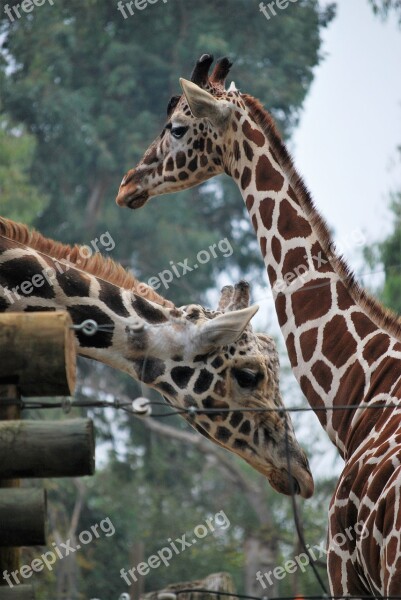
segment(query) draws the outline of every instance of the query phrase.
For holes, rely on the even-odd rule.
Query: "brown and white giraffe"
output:
[[[117,198],[118,205],[139,208],[150,197],[191,187],[225,171],[239,186],[258,238],[274,296],[277,315],[293,370],[302,390],[326,431],[344,459],[345,466],[330,505],[328,566],[331,591],[333,595],[401,595],[401,321],[359,287],[343,260],[337,256],[329,231],[316,209],[304,184],[300,178],[269,114],[254,97],[239,92],[233,84],[225,91],[225,80],[231,66],[227,59],[220,60],[209,77],[212,56],[203,55],[197,63],[190,81],[180,80],[184,94],[173,98],[168,105],[168,120],[160,136],[153,142],[136,168],[125,174]],[[394,403],[394,408],[366,409],[340,409],[345,405],[367,406],[373,404]]]
[[[250,292],[246,282],[223,288],[218,311],[209,311],[195,304],[178,309],[114,262],[97,254],[90,258],[77,245],[73,248],[46,238],[22,225],[0,218],[0,312],[67,309],[76,325],[90,318],[108,329],[87,337],[81,330],[76,332],[78,354],[89,357],[128,373],[134,378],[159,391],[176,408],[218,409],[264,407],[283,407],[279,389],[279,366],[275,344],[269,336],[254,333],[249,322],[257,310],[257,306],[249,306]],[[290,494],[291,486],[287,470],[285,427],[289,430],[294,483],[297,493],[308,498],[313,492],[313,481],[305,454],[297,442],[291,422],[284,413],[227,413],[199,414],[187,419],[198,431],[209,439],[240,456],[266,477],[277,491]]]

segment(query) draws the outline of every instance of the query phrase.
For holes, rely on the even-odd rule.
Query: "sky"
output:
[[[339,0],[337,17],[323,34],[323,51],[325,58],[315,72],[315,78],[305,103],[299,126],[294,135],[291,146],[297,168],[302,173],[319,209],[334,230],[336,239],[343,243],[345,256],[352,262],[358,243],[354,243],[355,231],[363,232],[367,244],[379,240],[391,231],[391,214],[388,209],[389,191],[401,188],[401,155],[397,158],[397,146],[401,145],[401,31],[394,17],[387,22],[374,15],[367,0]]]

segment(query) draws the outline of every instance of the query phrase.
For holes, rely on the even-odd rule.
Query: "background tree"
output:
[[[113,257],[131,267],[143,281],[169,267],[171,261],[192,260],[198,251],[226,237],[234,250],[230,258],[218,257],[161,292],[179,304],[203,300],[221,275],[233,281],[245,273],[259,279],[261,271],[260,254],[236,193],[224,177],[218,183],[191,190],[170,201],[161,197],[143,211],[133,213],[116,208],[114,200],[122,175],[134,165],[162,126],[169,97],[179,91],[178,76],[189,76],[196,58],[205,51],[235,60],[233,75],[242,89],[250,91],[272,111],[287,138],[293,130],[320,57],[321,31],[334,15],[332,4],[320,9],[317,0],[301,0],[268,22],[259,12],[259,0],[171,0],[157,3],[125,20],[112,0],[59,0],[52,6],[47,3],[11,23],[3,11],[4,2],[0,3],[0,38],[2,45],[0,72],[2,120],[0,131],[0,208],[3,215],[35,224],[42,232],[62,241],[86,243],[108,230],[116,242]],[[65,600],[95,597],[110,600],[126,589],[118,571],[134,565],[141,547],[145,558],[165,545],[169,537],[180,536],[223,508],[232,525],[217,538],[209,537],[178,557],[168,569],[152,571],[144,580],[146,592],[174,581],[198,578],[217,570],[230,570],[240,591],[253,591],[251,548],[258,547],[278,561],[295,553],[290,504],[272,491],[247,465],[224,453],[219,460],[202,438],[202,447],[183,442],[182,435],[191,435],[180,419],[168,423],[178,431],[172,437],[146,428],[142,422],[110,411],[88,410],[88,414],[95,419],[101,466],[82,490],[72,482],[55,480],[49,483],[52,518],[52,541],[65,540],[109,516],[117,532],[107,543],[101,539],[75,553],[68,564],[61,562],[38,579],[39,598]],[[122,394],[133,398],[144,392],[131,380],[100,366],[81,360],[78,399]],[[324,539],[326,505],[324,491],[302,512],[313,543]],[[306,574],[293,583],[286,579],[278,584],[279,593],[316,592],[315,582]]]

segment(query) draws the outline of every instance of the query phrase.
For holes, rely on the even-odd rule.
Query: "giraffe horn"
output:
[[[210,81],[223,87],[224,88],[226,78],[233,64],[226,56],[218,61],[210,77]]]
[[[234,292],[234,288],[230,285],[225,285],[221,290],[220,298],[217,310],[224,312],[230,303]]]
[[[229,310],[237,310],[248,307],[250,303],[250,287],[249,283],[244,280],[242,280],[235,285],[234,292],[232,298],[232,302]]]
[[[206,84],[208,79],[208,75],[210,67],[214,59],[212,55],[207,54],[203,54],[197,61],[191,76],[191,81],[196,84],[202,86]]]

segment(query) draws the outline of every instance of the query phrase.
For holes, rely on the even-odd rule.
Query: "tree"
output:
[[[244,89],[250,90],[270,108],[287,135],[293,128],[320,57],[320,31],[333,17],[332,5],[320,10],[317,0],[305,0],[298,5],[292,4],[270,23],[261,17],[257,0],[222,0],[218,3],[193,0],[171,0],[166,4],[154,4],[126,19],[109,0],[61,0],[53,5],[47,4],[11,23],[2,13],[3,55],[3,100],[5,109],[35,137],[37,143],[32,168],[32,181],[51,198],[46,210],[38,216],[37,224],[42,231],[64,241],[85,241],[96,232],[110,231],[118,242],[115,255],[127,264],[133,264],[147,277],[157,274],[167,261],[181,261],[195,249],[205,249],[220,239],[220,226],[238,243],[229,264],[247,267],[258,259],[257,250],[241,253],[250,239],[249,228],[237,227],[244,211],[238,202],[218,203],[215,193],[189,192],[195,201],[159,202],[156,220],[150,210],[133,214],[117,209],[113,200],[123,173],[133,166],[163,123],[161,119],[171,94],[179,92],[178,76],[190,74],[196,58],[205,51],[220,55],[228,54],[235,62],[235,74]],[[216,275],[228,262],[209,261],[191,280],[190,289],[199,296],[212,286]],[[174,300],[188,303],[188,285],[187,280],[168,291]],[[216,218],[211,222],[208,218],[217,204]]]

